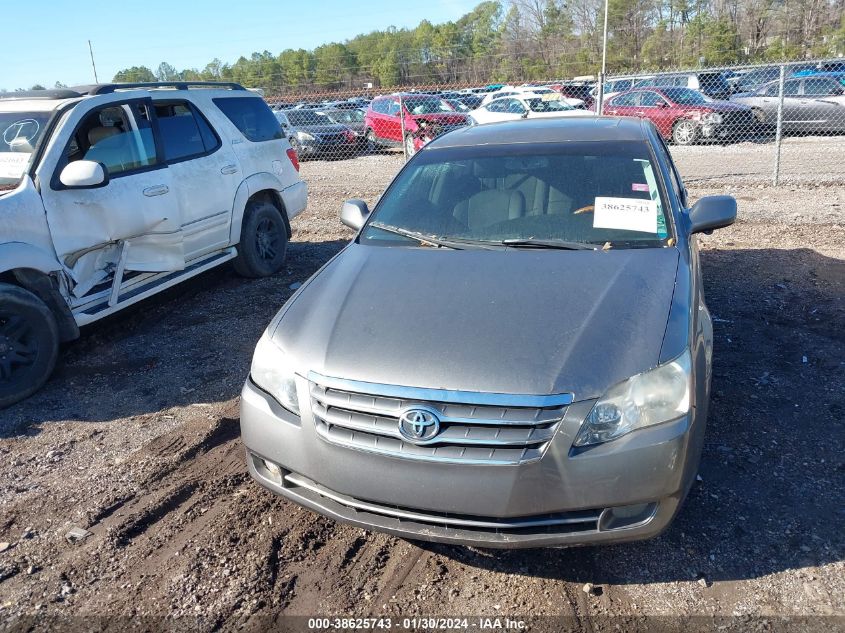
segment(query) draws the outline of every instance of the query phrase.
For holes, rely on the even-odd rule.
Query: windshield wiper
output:
[[[547,240],[531,238],[513,238],[503,240],[499,243],[509,247],[526,248],[542,248],[566,250],[596,250],[596,245],[582,242],[558,240]]]
[[[418,232],[412,231],[398,227],[377,222],[371,222],[368,226],[387,232],[413,239],[423,244],[435,247],[442,247],[454,249],[460,249],[462,246],[458,243],[429,236]]]

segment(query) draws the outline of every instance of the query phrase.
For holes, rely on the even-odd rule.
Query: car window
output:
[[[175,161],[210,153],[220,146],[220,141],[203,116],[199,113],[186,101],[176,101],[164,103],[156,102],[154,105],[166,161]]]
[[[784,83],[784,96],[797,96],[799,91],[800,80],[790,80],[785,82]]]
[[[386,114],[391,116],[395,116],[399,114],[400,105],[398,101],[389,101],[387,107]]]
[[[215,104],[250,142],[261,142],[283,138],[281,126],[265,102],[260,97],[228,97],[212,99]]]
[[[651,91],[645,91],[640,94],[640,106],[647,107],[656,107],[661,104],[666,102],[658,93]]]
[[[493,101],[484,107],[490,112],[494,112],[498,113],[507,111],[507,105],[510,100],[508,99],[498,99]]]
[[[614,141],[610,142],[581,142],[442,148],[435,152],[421,152],[399,174],[380,200],[372,214],[373,222],[440,237],[489,242],[511,239],[566,240],[602,245],[607,241],[620,242],[620,246],[659,246],[670,234],[670,221],[660,185],[661,171],[653,162],[647,143],[640,141]],[[381,245],[397,243],[397,236],[368,224],[361,235],[361,243]],[[618,211],[625,217],[609,218]],[[409,247],[418,244],[413,240],[407,240]]]
[[[288,115],[288,119],[293,127],[316,125],[329,125],[333,123],[330,118],[324,114],[311,110],[302,109],[289,112]]]
[[[628,106],[634,106],[637,94],[632,92],[616,96],[611,101],[612,106],[619,106],[623,107]]]
[[[513,114],[521,114],[525,113],[526,109],[520,101],[516,99],[507,99],[506,112]]]
[[[804,94],[810,96],[823,96],[835,94],[838,89],[837,83],[827,78],[809,78],[804,80]]]
[[[157,158],[149,105],[138,103],[112,104],[89,112],[76,128],[59,164],[58,172],[68,163],[78,160],[90,160],[104,165],[110,177],[115,177],[124,173],[155,165]]]
[[[765,96],[771,96],[778,97],[780,92],[780,87],[779,83],[774,83],[770,85],[765,89]]]
[[[10,113],[0,113],[0,190],[11,188],[17,184],[26,171],[35,149],[47,126],[51,113],[45,112],[14,112]]]
[[[632,80],[621,80],[612,83],[610,92],[614,92],[625,91],[630,90],[632,86]]]

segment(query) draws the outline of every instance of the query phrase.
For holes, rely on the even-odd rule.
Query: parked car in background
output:
[[[640,76],[638,77],[627,77],[609,80],[604,83],[604,87],[603,100],[606,102],[618,94],[628,91],[634,88],[636,83],[648,80],[652,76]],[[598,97],[598,86],[594,86],[591,90],[591,94],[594,100],[594,109],[595,107],[595,101]]]
[[[559,92],[551,88],[539,86],[540,87],[528,86],[505,86],[494,92],[488,93],[482,100],[481,105],[486,105],[495,99],[506,97],[511,97],[524,94],[541,95],[547,94],[560,96]],[[584,100],[562,97],[566,104],[576,108],[585,108]]]
[[[595,104],[595,99],[592,93],[595,84],[580,82],[562,82],[548,86],[560,92],[561,95],[569,99],[577,99],[582,101],[586,109],[592,109]]]
[[[366,148],[366,127],[364,119],[365,114],[364,110],[358,109],[329,109],[317,111],[330,119],[333,123],[344,126],[351,130],[355,138],[355,143],[358,150]]]
[[[274,112],[283,129],[292,134],[291,144],[300,158],[327,157],[337,158],[350,156],[357,150],[358,138],[348,126],[336,123],[316,109],[293,109]]]
[[[751,69],[736,78],[729,80],[729,84],[732,94],[750,92],[754,91],[761,86],[773,80],[779,79],[781,67],[780,65],[771,65]],[[794,63],[785,65],[785,78],[790,78],[794,76],[816,71],[816,64],[808,63]]]
[[[710,71],[706,72],[694,72],[657,75],[649,79],[637,82],[635,87],[657,87],[661,88],[680,87],[698,91],[710,98],[720,100],[728,99],[731,93],[731,88],[720,71]]]
[[[408,155],[412,155],[432,139],[448,131],[468,125],[468,115],[456,111],[448,102],[434,95],[415,93],[404,93],[374,98],[365,114],[366,136],[368,144],[372,148],[387,147],[405,147]]]
[[[256,277],[272,275],[284,265],[291,220],[306,208],[307,188],[299,177],[297,158],[264,100],[236,83],[178,82],[166,83],[106,84],[67,89],[0,94],[0,357],[0,408],[33,394],[49,377],[57,358],[60,342],[75,339],[82,327],[230,260],[241,275]]]
[[[558,94],[553,92],[544,94],[526,93],[518,93],[512,96],[499,97],[469,113],[473,123],[482,124],[528,118],[577,117],[595,117],[595,112],[571,106]]]
[[[782,129],[787,132],[845,132],[845,88],[843,84],[845,73],[816,73],[816,74],[788,79],[783,84]],[[751,108],[757,122],[763,126],[771,127],[777,125],[777,115],[780,98],[780,80],[763,85],[753,92],[734,95],[731,101]]]
[[[725,101],[717,101],[706,98],[702,93],[686,88],[671,88],[641,88],[616,95],[605,105],[604,114],[645,118],[654,124],[662,136],[680,145],[689,145],[701,140],[725,140],[749,134],[756,125],[750,107]]]
[[[260,485],[301,505],[346,523],[407,538],[483,547],[517,548],[620,542],[654,537],[667,528],[694,484],[705,439],[713,355],[712,320],[705,303],[696,234],[732,224],[737,204],[730,196],[705,197],[691,204],[660,135],[648,121],[584,117],[575,119],[542,119],[469,127],[435,139],[401,169],[371,212],[361,199],[345,203],[340,220],[358,233],[352,242],[314,276],[285,305],[258,342],[240,402],[240,424],[249,472]]]

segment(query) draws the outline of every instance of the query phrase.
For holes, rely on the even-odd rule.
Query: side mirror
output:
[[[340,216],[341,223],[350,228],[357,231],[361,229],[365,223],[370,212],[367,205],[363,200],[357,199],[351,199],[344,202],[341,209]]]
[[[102,163],[88,160],[79,160],[70,163],[63,169],[59,177],[61,184],[70,188],[91,188],[102,187],[108,184],[109,178],[107,171]]]
[[[708,232],[734,224],[737,213],[737,206],[736,201],[732,196],[720,195],[704,197],[697,201],[689,211],[690,233]]]

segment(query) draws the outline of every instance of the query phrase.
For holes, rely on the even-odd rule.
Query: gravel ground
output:
[[[513,617],[561,616],[573,630],[630,630],[645,616],[666,616],[662,623],[686,629],[779,630],[801,624],[811,630],[841,630],[845,623],[845,540],[843,536],[843,438],[845,361],[845,166],[827,165],[839,183],[774,187],[749,173],[761,147],[748,143],[726,148],[680,148],[675,152],[692,197],[727,192],[740,200],[740,219],[733,227],[702,238],[702,263],[716,339],[712,404],[699,481],[670,530],[652,541],[610,547],[496,552],[410,542],[341,525],[270,495],[247,477],[238,426],[238,397],[256,339],[297,283],[304,281],[352,237],[336,220],[341,200],[353,196],[373,202],[402,162],[396,153],[344,161],[303,163],[302,172],[310,187],[309,210],[296,220],[286,270],[271,279],[243,280],[226,268],[195,279],[155,299],[85,329],[82,339],[67,345],[53,379],[36,397],[0,413],[0,629],[126,627],[130,616],[154,629],[163,622],[203,630],[278,626],[282,615],[421,615]],[[71,527],[85,528],[91,534],[75,544],[65,539]],[[718,151],[724,177],[702,162],[713,159]]]

